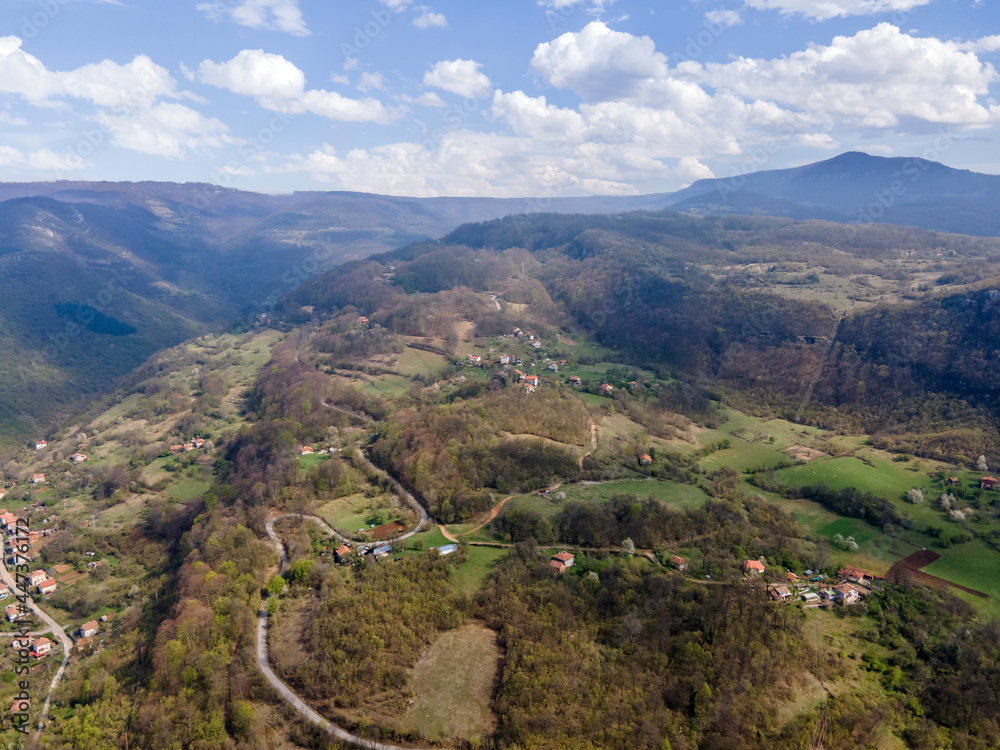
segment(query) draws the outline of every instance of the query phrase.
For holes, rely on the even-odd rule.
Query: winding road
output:
[[[259,614],[257,633],[257,661],[262,673],[274,689],[307,720],[316,724],[340,741],[371,750],[415,750],[356,736],[330,722],[317,713],[275,674],[268,663],[267,648],[267,603],[273,596],[262,604]],[[325,531],[341,539],[345,539],[331,529],[324,520],[316,516],[297,514],[283,514],[270,519],[265,526],[271,544],[278,551],[281,558],[281,573],[287,572],[288,564],[287,555],[283,545],[274,532],[273,527],[275,521],[285,518],[297,518],[315,522]]]
[[[63,659],[49,687],[38,723],[38,727],[32,741],[32,746],[36,746],[41,732],[48,717],[52,698],[66,670],[73,648],[73,643],[63,628],[56,621],[37,605],[30,596],[26,596],[26,603],[30,610],[48,626],[48,630],[36,631],[31,635],[51,632],[57,637],[63,648]],[[4,563],[0,568],[0,577],[13,593],[20,591],[13,576]]]

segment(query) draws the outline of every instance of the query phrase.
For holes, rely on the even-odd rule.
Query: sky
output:
[[[819,161],[853,149],[884,156],[919,156],[974,171],[1000,173],[1000,74],[1000,7],[992,0],[683,0],[654,3],[626,0],[511,0],[489,3],[449,0],[5,0],[0,20],[0,181],[102,180],[199,182],[270,193],[304,190],[342,190],[413,196],[530,196],[627,195],[675,191],[702,177],[727,177]]]

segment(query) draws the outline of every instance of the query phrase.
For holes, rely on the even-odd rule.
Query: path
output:
[[[25,595],[25,604],[50,628],[41,632],[52,632],[59,640],[63,648],[63,659],[50,684],[38,723],[38,728],[32,740],[32,747],[37,746],[41,732],[48,717],[52,698],[67,667],[73,648],[73,642],[58,623],[38,606],[30,596]],[[7,568],[5,563],[0,568],[0,577],[13,593],[20,591],[16,584],[15,579]],[[19,598],[20,594],[15,594],[15,598]]]
[[[256,653],[258,665],[267,680],[278,693],[307,720],[316,724],[340,741],[372,750],[413,750],[411,749],[359,737],[328,721],[310,707],[273,672],[268,663],[267,648],[267,601],[274,597],[270,597],[262,604],[258,619]],[[283,574],[288,567],[287,556],[284,547],[274,532],[273,527],[274,522],[284,517],[296,517],[318,523],[325,530],[338,536],[320,517],[298,514],[283,514],[273,518],[266,523],[266,530],[270,541],[280,554]]]
[[[579,461],[579,470],[583,472],[583,463],[585,459],[596,451],[597,447],[597,441],[596,424],[592,419],[590,423],[591,437],[591,441],[592,447],[590,451],[580,456]]]

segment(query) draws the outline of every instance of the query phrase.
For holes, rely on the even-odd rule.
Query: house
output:
[[[359,324],[367,324],[370,322],[368,317],[364,316],[359,316],[358,320]]]
[[[980,483],[980,488],[986,490],[995,490],[997,485],[997,479],[992,477],[982,477]]]
[[[38,590],[41,595],[46,596],[56,591],[57,587],[57,582],[52,579],[47,579],[38,584]]]
[[[33,637],[28,636],[12,639],[11,644],[12,649],[16,650],[25,649],[30,649],[34,643]]]
[[[7,512],[0,515],[0,524],[6,527],[9,527],[16,524],[17,517],[11,513]]]
[[[8,713],[8,716],[16,716],[25,715],[29,712],[31,703],[30,699],[15,699]],[[12,722],[12,726],[17,727],[23,726],[26,724],[26,720],[23,722]]]
[[[507,365],[511,363],[511,357],[508,355],[501,355],[499,358],[499,364],[503,365]]]
[[[349,563],[352,554],[352,550],[350,546],[345,543],[334,551],[335,562],[339,564],[345,564]]]
[[[9,588],[5,585],[0,585],[0,600],[3,600],[9,597],[11,593]]]
[[[758,560],[748,560],[750,559],[744,561],[742,566],[744,574],[753,575],[760,575],[766,570],[765,565]]]
[[[569,383],[574,386],[580,386],[582,383],[581,377],[575,375],[569,377]]]
[[[49,639],[42,637],[35,642],[32,647],[32,655],[36,658],[41,658],[49,654],[53,644]]]
[[[686,559],[676,555],[672,555],[670,559],[671,562],[677,570],[684,571],[688,569],[689,565],[688,561]]]
[[[547,366],[547,370],[554,372],[558,372],[559,368],[558,364],[554,363],[552,363]]]
[[[69,460],[75,464],[86,462],[88,460],[87,456],[81,453],[76,453],[71,455]]]
[[[602,384],[599,389],[600,395],[605,396],[610,396],[613,392],[614,389],[612,385],[608,384]]]
[[[800,583],[801,580],[799,576],[790,571],[786,572],[786,579],[788,583],[794,585]]]
[[[99,624],[95,619],[94,621],[89,621],[81,625],[79,632],[81,637],[86,637],[88,638],[93,636],[98,632]]]
[[[391,555],[392,553],[392,548],[391,544],[379,544],[372,551],[373,556],[377,559],[382,559]]]
[[[956,477],[949,477],[946,481],[947,485],[952,486],[957,486],[959,483],[959,479]]]
[[[864,583],[874,577],[866,571],[852,566],[846,566],[838,571],[838,575],[842,580],[854,583]]]
[[[550,562],[550,566],[555,567],[560,573],[564,573],[568,568],[573,566],[574,562],[575,556],[565,551],[561,551],[552,558]]]
[[[193,450],[194,450],[194,446],[193,442],[188,442],[183,445],[183,452],[189,452]]]
[[[483,358],[479,355],[468,355],[468,359],[470,363],[475,364],[479,364]]]
[[[173,453],[178,453],[182,451],[183,449],[183,445],[178,444],[176,445],[171,445],[170,448],[170,452]]]
[[[859,594],[857,590],[848,584],[844,584],[834,587],[834,601],[843,606],[848,606],[859,602]]]
[[[43,570],[39,569],[32,572],[29,576],[30,586],[37,586],[49,578],[48,574]]]
[[[437,549],[439,556],[445,556],[453,553],[458,550],[458,544],[447,544],[442,546],[430,549]]]
[[[528,395],[533,394],[536,389],[536,387],[532,385],[528,384],[525,385],[525,390]]]
[[[310,455],[314,452],[312,446],[302,446],[300,449],[300,455]]]
[[[769,592],[772,598],[776,601],[786,602],[790,600],[791,596],[791,590],[786,586],[780,585],[770,589]]]
[[[45,482],[45,473],[38,473],[33,475],[31,482],[31,484],[40,484]]]
[[[205,445],[205,440],[199,437],[200,436],[195,436],[192,440],[193,444],[196,449],[200,449]]]
[[[36,451],[45,449],[47,446],[47,441],[43,440],[38,440],[35,444]]]
[[[540,341],[536,340],[531,342],[530,346],[536,349],[540,349],[542,345]]]
[[[652,457],[648,454],[641,454],[638,459],[640,466],[649,466],[652,462]]]
[[[26,608],[22,609],[21,605],[13,604],[5,607],[6,618],[10,622],[14,622],[28,615],[28,612]]]
[[[526,385],[533,387],[531,388],[537,387],[538,383],[538,375],[528,375],[525,379]]]

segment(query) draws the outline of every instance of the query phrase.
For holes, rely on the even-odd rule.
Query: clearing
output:
[[[432,740],[443,740],[455,737],[476,741],[494,730],[495,719],[490,709],[500,657],[496,634],[481,624],[470,623],[442,635],[423,656],[411,673],[411,684],[416,696],[400,723],[403,729],[415,731]]]

